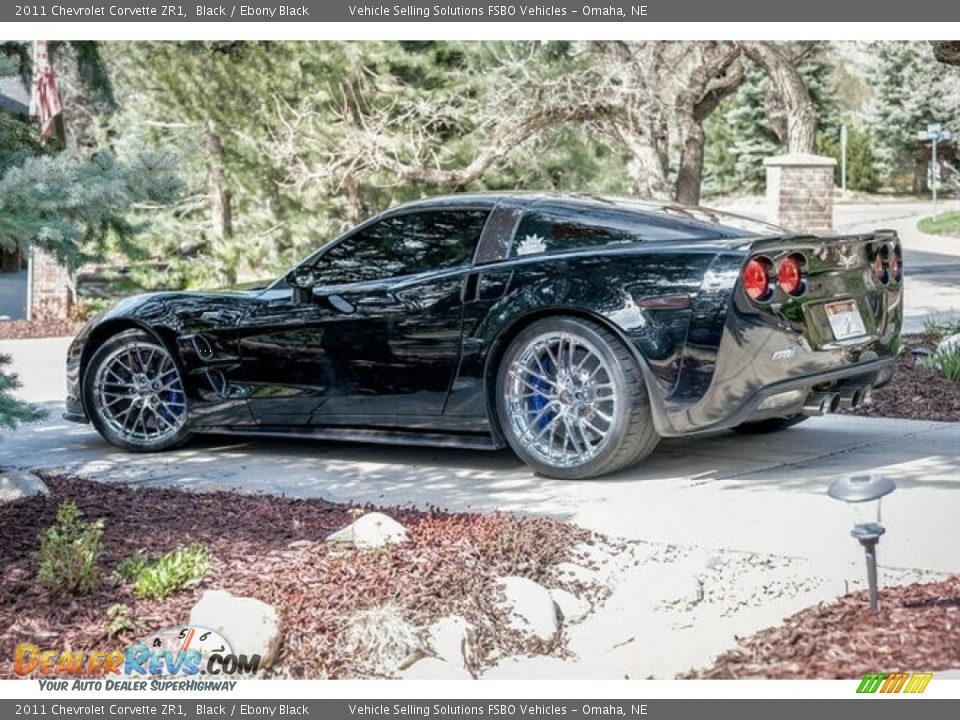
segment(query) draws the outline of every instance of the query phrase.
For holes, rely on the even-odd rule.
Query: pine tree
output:
[[[10,357],[0,354],[0,428],[16,428],[20,422],[27,422],[39,419],[44,416],[43,411],[31,405],[24,403],[13,396],[13,392],[20,387],[17,377],[5,371],[5,367],[10,363]]]
[[[868,118],[882,179],[894,185],[904,185],[920,192],[925,184],[926,153],[916,138],[929,124],[942,123],[956,131],[960,129],[960,69],[937,64],[928,42],[877,42],[873,47],[877,57],[868,77],[875,96],[869,109]]]
[[[36,140],[36,130],[18,118],[0,112],[0,250],[23,250],[35,245],[50,252],[73,268],[87,259],[98,258],[111,251],[131,254],[137,251],[132,239],[143,226],[144,211],[134,208],[173,202],[180,188],[173,156],[168,153],[140,152],[123,161],[106,151],[88,152],[40,146]],[[17,380],[4,369],[10,359],[0,356],[0,427],[15,427],[18,422],[34,419],[42,415],[36,408],[14,398],[13,393],[19,386]],[[90,87],[109,94],[109,84],[104,75],[95,43],[76,43],[72,49],[76,56],[80,75]],[[29,69],[24,43],[2,43],[0,53],[8,67],[13,63],[22,71]]]

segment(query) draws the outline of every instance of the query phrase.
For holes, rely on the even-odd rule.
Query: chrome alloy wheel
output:
[[[119,348],[108,355],[99,366],[94,381],[93,396],[97,411],[111,430],[128,442],[140,445],[152,444],[177,434],[186,422],[187,408],[183,385],[178,368],[170,354],[161,346],[143,342],[134,342]]]
[[[609,441],[618,409],[618,398],[611,371],[597,347],[585,339],[565,332],[547,332],[533,338],[510,365],[505,386],[507,420],[517,440],[529,452],[553,467],[575,467],[588,462],[602,452]]]

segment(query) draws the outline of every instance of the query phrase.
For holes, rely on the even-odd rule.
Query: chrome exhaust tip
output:
[[[801,413],[808,416],[821,416],[826,414],[835,412],[839,409],[841,400],[839,393],[833,392],[816,392],[808,395],[802,407]]]
[[[855,409],[870,403],[871,390],[870,386],[859,386],[845,389],[840,393],[841,401],[841,408],[849,410]]]

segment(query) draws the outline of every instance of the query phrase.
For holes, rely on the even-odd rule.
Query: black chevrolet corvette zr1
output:
[[[130,451],[158,451],[178,446],[195,433],[225,433],[512,449],[535,470],[557,478],[589,478],[623,469],[650,454],[660,438],[730,428],[748,433],[785,429],[807,417],[866,402],[872,387],[889,380],[899,347],[903,292],[900,242],[892,231],[827,238],[796,234],[739,217],[665,204],[579,195],[531,194],[463,194],[418,201],[386,211],[324,246],[280,279],[259,289],[212,292],[159,292],[128,298],[87,324],[69,349],[67,419],[92,423],[107,441]]]

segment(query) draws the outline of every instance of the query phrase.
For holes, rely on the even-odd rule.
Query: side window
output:
[[[602,246],[658,240],[685,239],[704,239],[718,237],[718,233],[703,227],[688,225],[676,220],[620,210],[616,208],[598,208],[594,206],[579,208],[545,206],[535,208],[526,214],[520,223],[513,240],[509,257],[558,252]]]
[[[348,237],[320,256],[314,266],[321,284],[341,284],[381,280],[433,270],[450,269],[468,264],[471,260],[488,214],[486,210],[459,210],[455,211],[427,211],[390,217],[372,225]]]

